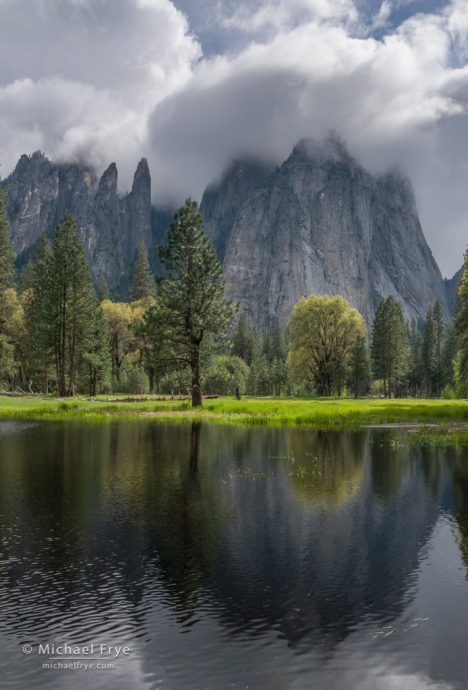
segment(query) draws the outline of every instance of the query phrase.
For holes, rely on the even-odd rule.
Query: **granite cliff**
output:
[[[424,237],[418,217],[414,196],[409,182],[397,172],[380,177],[372,176],[350,156],[341,142],[331,138],[320,144],[310,140],[302,140],[283,164],[270,174],[262,166],[237,162],[226,174],[217,187],[210,187],[202,202],[208,231],[223,260],[228,296],[236,300],[251,323],[265,326],[276,317],[286,322],[296,301],[305,294],[342,294],[359,310],[370,324],[381,296],[393,295],[402,305],[408,319],[422,319],[429,307],[438,297],[449,314],[450,308],[448,293],[440,272]],[[254,180],[245,190],[244,179]]]
[[[369,324],[381,297],[391,294],[397,298],[409,319],[423,318],[428,308],[438,297],[449,314],[454,307],[454,281],[444,281],[423,235],[412,190],[408,181],[396,172],[380,177],[373,176],[351,157],[341,142],[331,138],[321,144],[307,139],[300,142],[286,161],[278,167],[256,160],[236,160],[219,182],[207,188],[201,204],[207,230],[223,263],[228,296],[239,301],[240,309],[254,325],[265,327],[277,317],[285,324],[295,303],[303,294],[342,294],[361,311]],[[152,207],[150,172],[145,158],[139,162],[130,193],[119,195],[117,166],[112,162],[100,178],[92,168],[79,163],[55,164],[38,151],[31,156],[22,155],[12,174],[0,183],[8,193],[8,208],[14,245],[20,265],[26,261],[40,233],[51,235],[56,224],[67,208],[73,213],[96,280],[105,277],[114,296],[125,298],[137,246],[144,241],[153,265],[157,269],[156,248],[163,240],[172,213]]]
[[[160,215],[151,206],[151,179],[147,161],[143,158],[137,167],[131,192],[122,196],[118,195],[118,174],[116,165],[112,162],[99,179],[92,168],[78,163],[64,164],[51,163],[40,151],[30,156],[22,155],[12,174],[0,183],[7,192],[8,207],[13,243],[20,264],[26,260],[39,235],[43,232],[52,236],[55,225],[67,209],[71,211],[77,223],[79,234],[87,252],[95,280],[105,277],[111,289],[117,294],[125,294],[132,263],[139,243],[143,241],[150,251],[158,241]]]

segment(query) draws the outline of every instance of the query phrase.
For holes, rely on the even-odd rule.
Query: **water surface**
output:
[[[97,425],[81,423],[49,424],[0,423],[0,685],[5,688],[215,690],[248,688],[260,690],[468,688],[468,453],[466,449],[421,449],[399,440],[394,431],[369,429],[359,432],[322,432],[300,429],[248,429],[210,425],[167,425],[126,421]],[[42,668],[52,654],[39,654],[40,644],[96,645],[128,645],[130,652],[107,670]],[[31,645],[31,654],[22,653],[23,645]]]

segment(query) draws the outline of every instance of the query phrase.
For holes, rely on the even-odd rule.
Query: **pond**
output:
[[[356,432],[325,432],[301,429],[248,428],[124,421],[104,424],[68,423],[0,423],[0,685],[6,688],[212,690],[245,689],[262,690],[467,688],[468,684],[468,449],[422,448],[411,444],[412,435],[374,428]]]

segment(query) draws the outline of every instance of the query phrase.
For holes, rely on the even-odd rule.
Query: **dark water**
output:
[[[84,688],[188,690],[246,688],[261,690],[468,688],[468,451],[459,449],[422,449],[394,441],[394,432],[373,431],[332,433],[289,429],[245,429],[214,426],[163,426],[138,422],[103,425],[0,423],[0,687],[24,690]],[[98,645],[128,645],[128,653],[114,661],[114,669],[43,668],[43,663],[108,663],[113,654],[96,652]],[[53,653],[52,644],[77,648],[78,658],[66,650]],[[22,646],[30,644],[33,652],[24,655]],[[96,649],[89,653],[82,647],[94,643]]]

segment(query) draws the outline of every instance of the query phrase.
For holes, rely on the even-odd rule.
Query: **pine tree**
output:
[[[441,301],[437,300],[434,305],[432,310],[433,328],[433,375],[432,388],[435,396],[440,398],[444,383],[443,379],[444,363],[444,341],[445,335],[444,310]]]
[[[14,272],[14,254],[11,243],[9,221],[8,221],[6,205],[6,196],[4,191],[0,189],[0,295],[8,288],[13,286]]]
[[[426,397],[431,397],[435,366],[435,351],[434,347],[435,341],[435,325],[434,320],[433,309],[431,306],[428,311],[427,310],[421,349],[421,354],[424,377],[424,392]]]
[[[28,297],[25,308],[28,348],[31,361],[30,369],[33,376],[38,375],[42,390],[47,395],[49,375],[53,359],[53,325],[50,321],[49,298],[46,279],[52,259],[52,250],[47,237],[43,233],[37,241],[33,254],[26,268]]]
[[[53,247],[53,254],[50,260],[46,278],[48,321],[52,326],[52,335],[51,342],[53,349],[57,380],[60,396],[71,396],[75,394],[79,366],[84,356],[89,350],[95,311],[95,301],[90,272],[84,250],[78,236],[75,221],[70,213],[66,212],[56,228]]]
[[[422,362],[422,337],[417,323],[415,319],[413,319],[410,327],[409,336],[410,351],[408,377],[408,386],[410,395],[414,397],[420,397],[424,384],[424,370]]]
[[[201,376],[203,348],[224,334],[228,321],[233,314],[233,307],[224,301],[224,285],[221,266],[208,237],[203,230],[203,218],[199,211],[196,203],[189,198],[183,207],[178,210],[168,231],[167,244],[159,248],[159,257],[167,272],[161,283],[158,306],[150,308],[149,321],[153,320],[152,332],[156,334],[174,366],[189,366],[191,373],[192,406],[196,407],[202,405]]]
[[[370,378],[370,367],[366,344],[365,336],[359,336],[356,341],[351,353],[349,369],[350,369],[350,388],[355,398],[361,397],[369,392]]]
[[[252,361],[254,353],[254,334],[247,321],[244,315],[241,315],[238,321],[236,329],[232,337],[232,354],[243,359],[246,363],[250,365]]]
[[[14,255],[11,244],[9,222],[7,217],[5,193],[0,189],[0,383],[4,382],[12,377],[16,367],[15,364],[14,354],[15,348],[8,332],[8,315],[9,311],[8,306],[9,299],[8,294],[13,284],[14,272]]]
[[[459,353],[459,366],[460,386],[463,391],[468,392],[468,249],[465,254],[463,269],[458,291],[458,296],[457,311],[455,323]]]
[[[142,299],[149,297],[154,297],[156,293],[156,286],[154,276],[151,270],[145,245],[142,241],[139,246],[133,274],[131,293],[132,300],[136,301]]]
[[[447,329],[444,341],[442,357],[442,377],[443,385],[452,389],[455,385],[455,378],[454,363],[457,353],[457,338],[453,324]]]
[[[87,366],[87,376],[89,384],[89,394],[93,397],[97,395],[99,386],[109,385],[112,369],[112,357],[111,352],[109,327],[102,308],[96,298],[93,306],[92,313],[92,317],[88,345],[82,359]]]
[[[390,296],[381,301],[375,315],[372,334],[371,351],[372,367],[375,378],[383,381],[385,398],[395,396],[402,390],[409,368],[409,334],[400,305]]]

